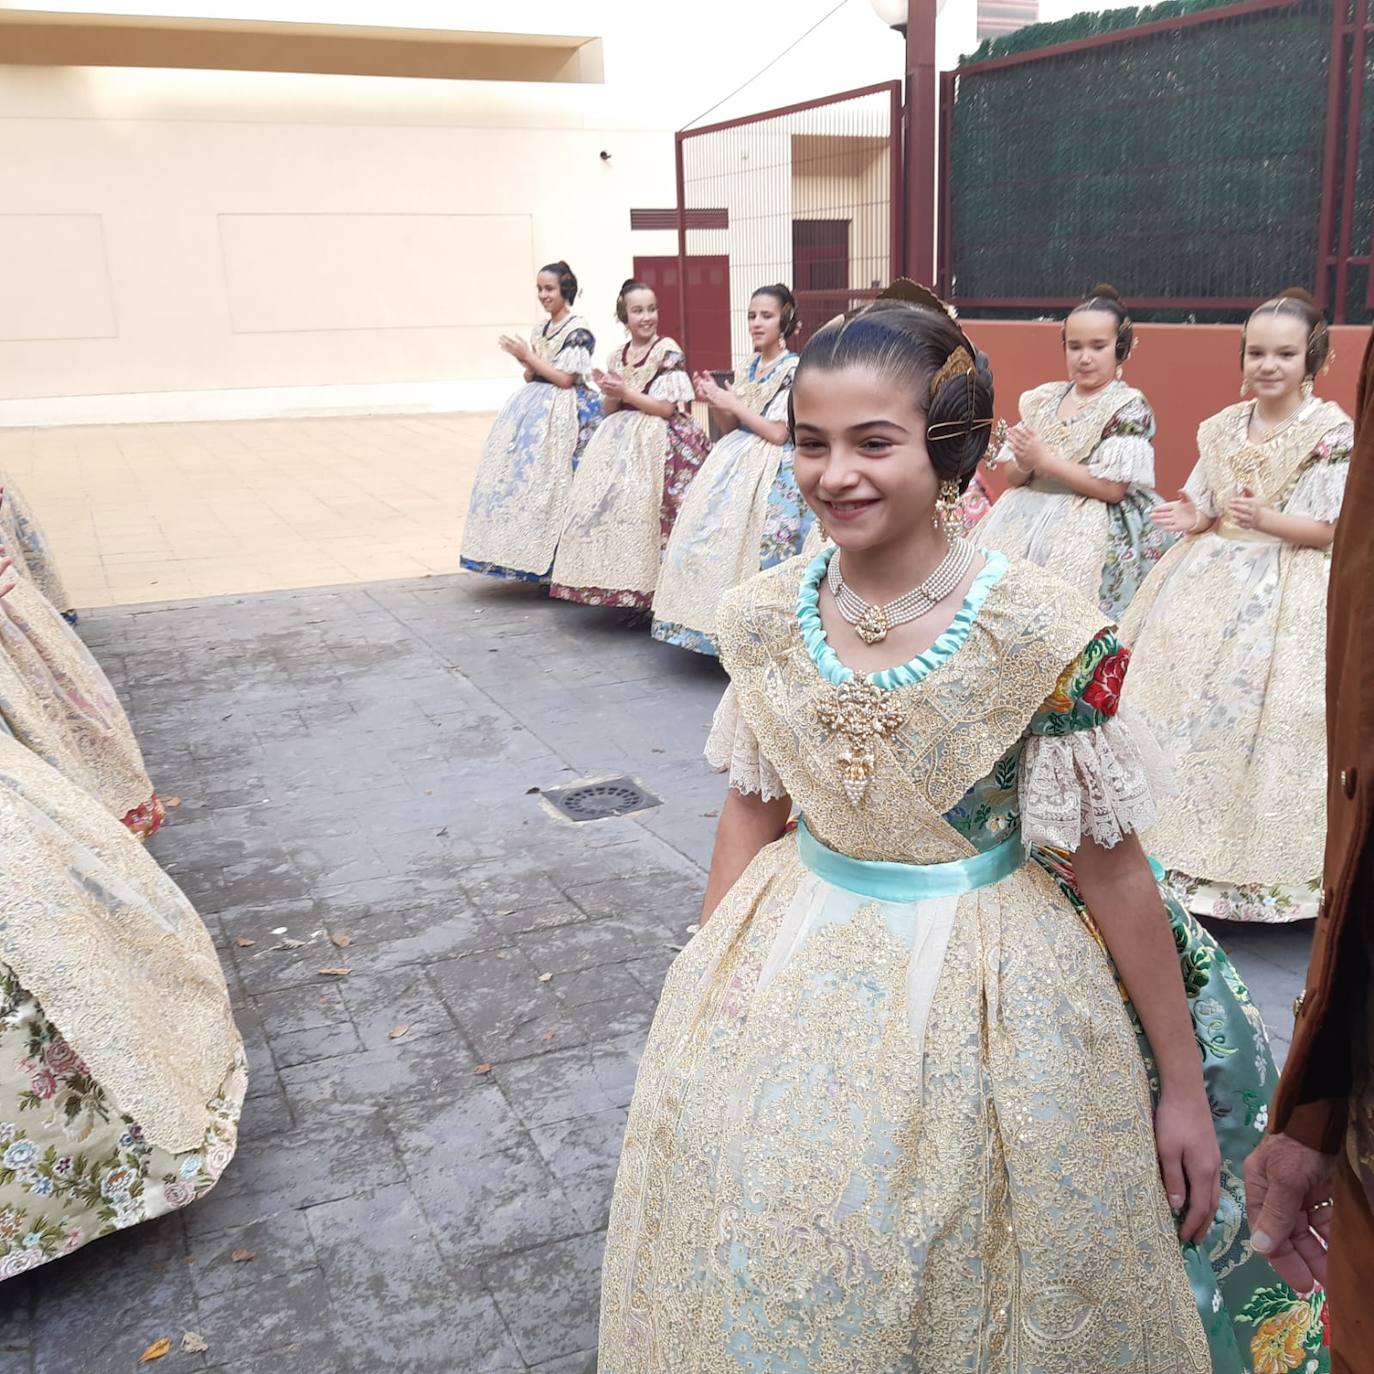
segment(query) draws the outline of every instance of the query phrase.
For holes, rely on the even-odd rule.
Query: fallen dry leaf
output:
[[[175,808],[180,806],[182,802],[181,796],[173,796],[162,799],[165,808]]]
[[[291,950],[303,947],[307,942],[303,940],[292,938],[285,938],[272,948],[275,950]]]
[[[245,948],[254,946],[256,942],[254,939],[242,936],[237,938],[236,943],[239,947]]]
[[[335,933],[330,935],[331,943],[340,948],[345,948],[351,945],[352,941],[349,935],[341,933]]]
[[[542,1039],[546,1042],[552,1041],[555,1037],[555,1032],[551,1031],[544,1033]]]
[[[670,943],[666,946],[672,951],[677,952],[681,952],[685,946],[675,943]]]
[[[484,1075],[491,1072],[493,1066],[488,1063],[483,1063],[475,1067],[473,1071],[474,1075]]]
[[[184,1353],[203,1353],[209,1349],[208,1344],[200,1334],[196,1332],[186,1331],[183,1336],[180,1349]]]
[[[143,1364],[152,1362],[161,1359],[170,1353],[172,1346],[171,1338],[164,1337],[152,1343],[145,1349],[140,1357],[139,1363]]]
[[[389,1039],[396,1040],[406,1035],[409,1029],[408,1025],[403,1024],[393,1027],[389,1033]]]
[[[714,818],[719,816],[719,811],[713,809],[701,813],[702,817],[707,818]]]
[[[538,979],[541,983],[549,983],[554,975],[551,973],[545,973],[540,975]]]
[[[333,977],[348,977],[351,973],[351,969],[347,967],[331,966],[333,967],[325,967],[318,970],[319,975]]]
[[[241,1248],[237,1248],[231,1251],[231,1261],[235,1263],[244,1263],[256,1260],[256,1252]]]
[[[541,788],[537,786],[533,786],[526,789],[526,795],[533,795],[541,793]]]

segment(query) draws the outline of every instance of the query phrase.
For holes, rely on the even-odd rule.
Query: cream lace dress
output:
[[[1123,623],[1122,638],[1135,655],[1125,699],[1156,736],[1177,774],[1178,792],[1161,807],[1161,822],[1148,836],[1150,850],[1166,866],[1179,901],[1198,914],[1243,921],[1278,922],[1314,917],[1322,867],[1325,827],[1325,630],[1329,551],[1295,546],[1222,520],[1214,531],[1177,543],[1143,586]],[[1216,518],[1246,484],[1285,514],[1334,523],[1339,516],[1353,439],[1352,423],[1338,405],[1313,398],[1292,426],[1264,445],[1247,440],[1252,403],[1235,404],[1204,422],[1198,431],[1199,461],[1185,487],[1202,513]]]
[[[830,551],[780,564],[727,594],[717,623],[721,657],[732,678],[707,749],[740,791],[790,797],[805,817],[799,829],[761,851],[672,967],[640,1067],[612,1208],[603,1277],[600,1374],[672,1374],[783,1369],[809,1374],[966,1370],[1002,1374],[1209,1374],[1209,1348],[1158,1174],[1146,1067],[1108,959],[1044,857],[1027,862],[1025,844],[1075,850],[1086,835],[1108,846],[1154,819],[1144,751],[1115,712],[1124,660],[1097,607],[1039,568],[992,553],[950,630],[913,663],[859,680],[830,651],[815,607]]]
[[[0,734],[0,1281],[69,1253],[91,1240],[188,1205],[212,1187],[233,1157],[246,1082],[245,1062],[217,955],[201,919],[156,862],[95,799],[5,734]]]

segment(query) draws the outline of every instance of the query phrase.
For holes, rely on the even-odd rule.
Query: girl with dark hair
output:
[[[589,324],[571,310],[578,293],[578,281],[565,261],[542,266],[536,277],[537,296],[549,319],[533,330],[529,341],[502,335],[498,346],[523,366],[525,383],[505,404],[490,431],[473,486],[463,537],[461,566],[491,576],[538,583],[547,582],[564,519],[574,470],[601,416],[600,401],[590,382],[595,341]]]
[[[734,385],[719,385],[709,374],[698,373],[694,379],[697,398],[710,406],[725,434],[715,445],[692,485],[666,549],[654,599],[653,636],[668,643],[713,656],[715,614],[723,594],[749,576],[799,553],[813,517],[797,491],[787,424],[788,393],[798,357],[786,345],[800,323],[790,288],[778,284],[761,288],[750,298],[747,321],[754,354],[736,366]]]
[[[729,775],[699,932],[672,965],[639,1070],[611,1212],[603,1279],[599,1363],[602,1374],[666,1374],[706,1368],[880,1374],[976,1368],[986,1374],[1240,1374],[1229,1301],[1253,1292],[1243,1214],[1222,1172],[1213,1112],[1250,1146],[1261,1095],[1243,1096],[1273,1063],[1223,953],[1180,911],[1167,912],[1136,833],[1154,819],[1146,742],[1115,715],[1125,660],[1098,606],[1045,569],[967,544],[954,509],[988,442],[994,397],[987,362],[929,291],[900,282],[891,298],[821,330],[804,349],[791,395],[798,484],[838,546],[767,569],[725,595],[715,629],[730,680],[706,752]],[[1208,1013],[1205,1075],[1188,999]]]
[[[1145,718],[1175,767],[1179,787],[1150,838],[1152,851],[1166,865],[1178,897],[1194,912],[1234,921],[1279,922],[1311,918],[1317,913],[1325,827],[1325,717],[1323,692],[1328,555],[1341,507],[1353,438],[1352,421],[1338,405],[1311,395],[1314,380],[1330,361],[1327,323],[1308,294],[1293,288],[1254,310],[1241,335],[1242,400],[1203,422],[1198,431],[1199,461],[1178,498],[1155,511],[1155,521],[1182,538],[1146,582],[1122,626],[1136,658],[1126,701]]]
[[[630,279],[623,284],[616,303],[616,315],[629,334],[629,342],[611,353],[605,372],[594,368],[592,376],[602,393],[605,418],[585,452],[570,493],[567,516],[553,572],[552,596],[587,604],[647,609],[651,603],[662,555],[686,491],[711,444],[688,411],[694,393],[681,348],[672,339],[658,336],[658,303],[651,287]]]
[[[1107,618],[1118,620],[1141,582],[1173,539],[1150,521],[1150,511],[1160,501],[1154,491],[1153,414],[1144,395],[1120,380],[1134,343],[1132,323],[1115,288],[1102,283],[1068,314],[1061,334],[1069,380],[1048,383],[1025,393],[1020,399],[1020,422],[1009,431],[1006,443],[994,462],[1008,465],[1010,485],[978,532],[981,543],[1053,569],[1078,589],[1094,598]]]

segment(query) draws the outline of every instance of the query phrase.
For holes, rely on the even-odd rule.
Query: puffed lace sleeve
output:
[[[1033,719],[1021,761],[1018,786],[1023,844],[1075,852],[1086,839],[1110,848],[1130,833],[1139,833],[1158,822],[1155,797],[1172,791],[1167,762],[1142,723],[1118,716],[1119,698],[1130,656],[1110,629],[1099,634],[1065,671],[1053,693]]]
[[[579,327],[571,330],[553,360],[554,367],[572,374],[585,381],[589,377],[593,364],[595,341],[590,331]]]
[[[1326,434],[1305,464],[1290,496],[1284,504],[1284,513],[1333,524],[1339,517],[1343,500],[1353,442],[1353,427],[1347,423],[1338,426]]]
[[[1086,463],[1088,472],[1099,479],[1149,487],[1153,487],[1155,476],[1153,441],[1156,426],[1152,410],[1143,396],[1137,395],[1126,402],[1113,416],[1104,429],[1102,439]]]
[[[673,402],[681,406],[690,405],[694,398],[694,393],[691,379],[686,370],[684,355],[673,347],[664,353],[658,373],[648,386],[648,395],[653,399]]]
[[[714,772],[728,772],[730,786],[741,793],[760,795],[765,802],[788,796],[787,791],[777,773],[761,752],[755,735],[743,718],[734,688],[730,686],[726,690],[716,710],[704,752],[708,763]]]

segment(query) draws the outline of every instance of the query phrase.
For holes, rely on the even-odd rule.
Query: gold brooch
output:
[[[842,684],[827,686],[816,705],[816,716],[821,725],[843,736],[847,747],[838,760],[841,785],[848,800],[855,806],[860,805],[877,769],[875,741],[894,732],[906,717],[890,693],[865,680],[854,678]]]

